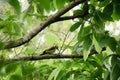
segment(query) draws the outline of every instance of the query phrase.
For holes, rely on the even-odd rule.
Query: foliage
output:
[[[30,41],[26,43],[21,46],[10,49],[6,49],[4,50],[5,45],[4,43],[12,40],[21,39],[21,38],[35,27],[37,26],[42,22],[46,20],[49,16],[57,11],[58,11],[66,5],[70,3],[75,0],[26,0],[26,3],[25,2],[21,3],[19,0],[0,0],[0,3],[3,3],[4,5],[0,4],[0,51],[0,79],[3,80],[59,80],[119,80],[120,78],[119,69],[120,71],[120,43],[119,36],[115,36],[111,35],[111,32],[106,30],[106,24],[110,24],[112,22],[119,21],[120,15],[120,1],[118,0],[89,0],[87,1],[89,6],[88,11],[89,13],[83,17],[79,17],[70,21],[67,21],[59,22],[49,25],[41,32],[37,35]],[[59,47],[61,53],[63,50],[63,54],[83,55],[83,58],[56,59],[52,59],[33,61],[16,60],[15,62],[11,62],[10,60],[16,58],[27,56],[38,56],[47,48],[54,45],[57,44]],[[71,16],[71,12],[74,16],[84,13],[86,4],[85,1],[87,0],[83,0],[83,3],[79,4],[76,9],[72,9],[63,15],[64,16]],[[23,6],[27,9],[23,10],[22,9],[22,5],[23,3],[28,4],[30,6],[24,5]],[[7,4],[7,9],[4,10],[3,6]],[[95,52],[91,54],[91,50],[95,50]],[[58,52],[60,51],[56,51],[56,55]],[[58,19],[60,19],[59,16]],[[102,49],[105,48],[105,50]]]

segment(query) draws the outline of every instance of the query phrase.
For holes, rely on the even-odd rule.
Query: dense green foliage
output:
[[[75,19],[71,19],[71,21],[67,21],[57,22],[48,26],[43,31],[38,34],[30,41],[26,43],[21,46],[9,49],[4,49],[5,47],[5,43],[12,40],[13,41],[23,37],[25,35],[34,28],[38,26],[38,25],[46,20],[50,15],[54,15],[53,12],[60,11],[58,10],[65,7],[63,6],[70,4],[70,3],[75,0],[25,0],[25,2],[21,3],[20,1],[16,0],[0,0],[0,56],[0,80],[119,80],[120,78],[120,72],[119,74],[120,66],[120,35],[116,36],[114,35],[109,31],[105,29],[109,24],[113,23],[113,27],[115,21],[119,21],[120,17],[120,0],[88,0],[88,7],[89,5],[88,11],[89,13],[83,17],[79,17]],[[47,48],[54,45],[54,43],[58,45],[61,51],[64,50],[63,54],[67,54],[72,55],[70,54],[79,55],[77,54],[83,55],[83,58],[73,58],[65,59],[67,58],[59,59],[50,59],[31,61],[18,60],[18,61],[9,62],[10,60],[11,59],[28,56],[38,56]],[[73,16],[78,15],[84,13],[87,4],[84,2],[87,0],[83,0],[83,1],[77,8],[73,9],[72,9],[63,15],[64,16],[69,16],[73,13]],[[94,53],[90,54],[93,49],[94,49]]]

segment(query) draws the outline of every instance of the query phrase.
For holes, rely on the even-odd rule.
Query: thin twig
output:
[[[60,48],[59,53],[63,53],[61,52],[63,47],[64,47],[65,42],[69,33],[69,31],[67,31],[67,33],[65,35],[62,45]]]
[[[63,53],[68,47],[75,38],[77,35],[75,35],[68,44],[67,46],[66,44],[66,46],[61,53]]]

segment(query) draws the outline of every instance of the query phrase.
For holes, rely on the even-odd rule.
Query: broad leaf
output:
[[[113,11],[113,5],[114,4],[110,3],[104,8],[103,13],[104,13],[110,16],[112,15]]]
[[[120,7],[119,9],[120,5],[114,5],[114,10],[112,15],[113,19],[118,20],[120,19]]]
[[[48,80],[53,80],[56,74],[59,73],[60,69],[56,68],[57,69],[54,69],[51,73],[48,78]]]
[[[71,32],[75,31],[78,27],[79,29],[79,27],[81,23],[82,22],[78,22],[74,24],[73,24],[70,29]]]
[[[95,50],[99,53],[100,53],[102,49],[99,44],[99,43],[96,39],[94,35],[93,36],[93,43],[95,47]]]
[[[87,59],[90,52],[91,47],[92,43],[92,41],[90,37],[90,35],[86,36],[86,37],[83,44],[83,50],[84,60],[86,60]]]
[[[112,36],[111,38],[109,38],[108,42],[107,46],[108,45],[110,49],[114,52],[116,49],[117,42],[116,41]]]
[[[116,49],[116,52],[119,56],[120,54],[120,44]]]
[[[110,3],[111,0],[103,0],[103,1],[99,3],[99,7],[103,7]]]
[[[94,20],[96,24],[98,27],[103,29],[104,28],[104,24],[101,12],[99,11],[95,11]]]
[[[112,61],[112,68],[111,75],[110,76],[111,80],[120,80],[118,79],[120,76],[119,72],[120,70],[120,65],[119,67],[120,61],[120,59],[117,58],[120,58],[116,55],[112,56],[111,63]]]
[[[84,30],[84,24],[82,24],[80,28],[80,31],[79,31],[77,39],[78,39],[78,42],[82,42],[84,38],[83,35],[83,30],[84,32],[83,28]]]
[[[80,30],[81,31],[79,31],[77,39],[78,39],[78,42],[82,42],[85,38],[87,36],[91,34],[91,31],[92,27],[90,26],[85,26],[85,28],[82,24]]]
[[[74,12],[74,15],[78,15],[84,12],[82,11],[84,10],[74,10],[73,14]]]

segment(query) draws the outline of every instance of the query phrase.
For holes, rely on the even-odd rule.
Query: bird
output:
[[[51,54],[52,54],[56,51],[54,50],[58,50],[58,46],[56,45],[53,46],[49,48],[44,50],[42,54],[39,55]]]

